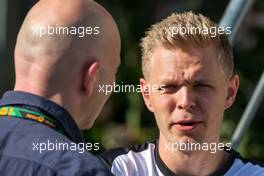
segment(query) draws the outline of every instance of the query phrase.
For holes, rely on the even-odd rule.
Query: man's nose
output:
[[[186,86],[184,86],[180,88],[181,89],[177,91],[177,108],[180,110],[192,110],[196,108],[196,106],[194,94],[192,90],[190,90],[192,89]]]

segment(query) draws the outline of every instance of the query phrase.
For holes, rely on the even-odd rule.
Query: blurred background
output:
[[[116,84],[125,84],[137,86],[142,73],[141,74],[140,50],[138,44],[141,38],[150,25],[159,21],[174,12],[182,12],[190,10],[204,14],[214,21],[219,22],[229,1],[227,0],[218,1],[202,0],[135,0],[131,1],[113,0],[98,0],[97,2],[104,6],[114,17],[118,25],[122,39],[121,65],[118,72]],[[91,151],[97,153],[114,147],[125,146],[154,139],[158,137],[158,131],[153,114],[148,111],[144,104],[140,93],[128,93],[113,93],[104,108],[103,111],[92,129],[83,132],[86,138],[87,142],[100,142],[100,151]],[[234,47],[235,65],[235,71],[239,74],[241,83],[237,98],[234,104],[225,114],[224,121],[222,127],[222,140],[226,142],[230,140],[232,135],[261,75],[264,68],[264,1],[256,0],[253,6],[247,14],[239,30]],[[6,91],[12,89],[14,84],[14,75],[13,54],[17,33],[27,12],[37,0],[0,0],[0,96]],[[246,132],[239,146],[238,150],[244,157],[248,157],[264,163],[264,102],[262,101],[261,105],[250,127]]]

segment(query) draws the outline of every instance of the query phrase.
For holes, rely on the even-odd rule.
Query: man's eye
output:
[[[177,91],[178,90],[178,86],[168,85],[162,85],[164,86],[160,86],[158,90],[162,93],[173,93]]]
[[[203,84],[198,84],[194,86],[198,87],[207,87],[209,85]]]
[[[197,84],[193,86],[196,88],[211,88],[213,87],[207,84]]]

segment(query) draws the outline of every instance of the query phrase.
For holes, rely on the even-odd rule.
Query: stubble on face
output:
[[[149,98],[160,132],[160,138],[164,138],[165,141],[170,142],[180,141],[189,142],[214,142],[219,140],[219,132],[222,120],[224,109],[224,105],[226,93],[226,88],[225,77],[223,74],[221,66],[219,66],[216,56],[215,48],[210,46],[199,49],[194,48],[184,49],[179,48],[177,49],[169,50],[159,46],[155,48],[152,55],[150,69],[152,74],[150,74],[147,81],[151,85],[157,85],[162,86],[167,91],[163,92],[151,92]],[[180,128],[176,123],[181,120],[186,120],[186,119],[202,122],[190,130],[183,130],[186,128]]]

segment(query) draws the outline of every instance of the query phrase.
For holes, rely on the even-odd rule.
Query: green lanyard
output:
[[[29,110],[24,108],[12,106],[3,106],[5,107],[0,107],[0,117],[9,116],[7,117],[18,118],[23,119],[30,120],[46,125],[52,128],[62,134],[68,137],[69,137],[65,131],[55,120],[40,113]]]

